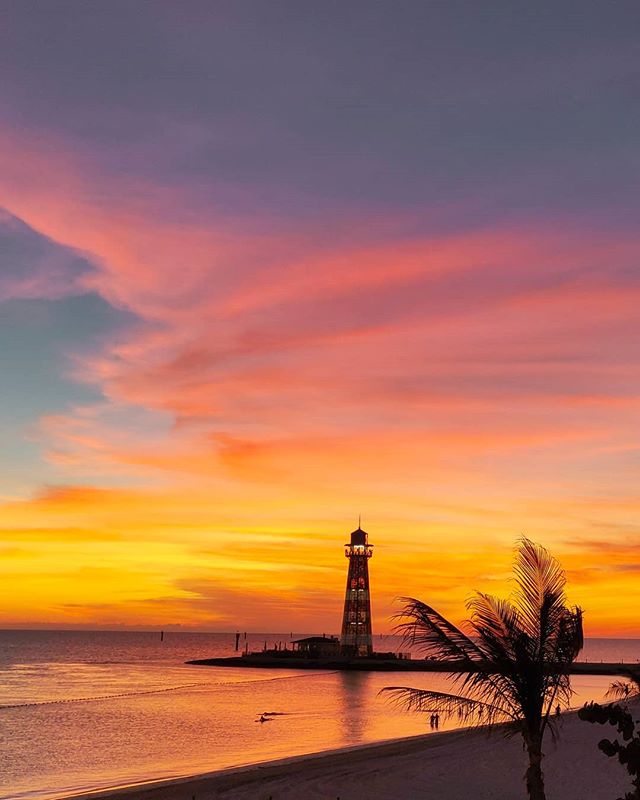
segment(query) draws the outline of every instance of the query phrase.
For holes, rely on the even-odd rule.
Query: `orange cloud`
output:
[[[558,547],[596,631],[631,631],[635,612],[614,608],[613,589],[634,592],[637,533],[605,559],[583,540],[607,520],[630,525],[638,510],[631,491],[637,484],[637,465],[628,445],[640,422],[636,363],[638,286],[628,270],[637,263],[638,244],[606,233],[546,225],[410,237],[396,219],[372,233],[359,224],[349,242],[343,230],[329,244],[324,230],[295,231],[227,219],[169,189],[100,173],[83,157],[40,142],[5,138],[0,151],[0,203],[52,238],[86,252],[98,269],[84,284],[138,319],[91,354],[75,355],[72,377],[98,389],[103,399],[44,416],[32,432],[65,485],[4,506],[5,523],[21,546],[6,553],[8,601],[0,612],[8,623],[30,619],[114,623],[122,620],[234,626],[241,613],[254,625],[277,626],[283,611],[320,629],[338,616],[344,571],[339,552],[346,521],[365,511],[377,549],[374,565],[378,625],[384,625],[395,594],[422,596],[460,618],[470,588],[506,589],[511,544],[521,532]]]

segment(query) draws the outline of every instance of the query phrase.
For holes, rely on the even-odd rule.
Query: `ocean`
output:
[[[0,800],[49,800],[82,791],[122,786],[153,779],[165,779],[290,756],[430,732],[424,715],[403,711],[378,693],[385,686],[396,684],[447,690],[448,682],[445,676],[426,673],[354,673],[202,667],[185,665],[187,659],[234,655],[234,634],[166,632],[162,642],[158,632],[0,631]],[[640,640],[589,639],[579,660],[639,662]],[[605,677],[580,676],[573,679],[575,707],[590,699],[602,699],[611,679]],[[290,641],[290,634],[249,634],[246,639],[250,651]],[[394,650],[400,647],[392,636],[374,637],[377,650]],[[262,712],[276,712],[269,723],[256,722]],[[456,727],[456,721],[444,721],[439,730]]]

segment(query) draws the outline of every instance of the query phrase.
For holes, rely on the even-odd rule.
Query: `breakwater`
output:
[[[384,658],[305,658],[290,653],[281,652],[273,655],[258,653],[234,657],[198,659],[185,662],[191,665],[225,667],[264,668],[311,670],[394,672],[428,672],[453,673],[474,671],[477,667],[469,662],[441,661],[426,659]],[[571,674],[582,675],[624,675],[640,670],[640,665],[621,662],[575,662],[571,668]]]

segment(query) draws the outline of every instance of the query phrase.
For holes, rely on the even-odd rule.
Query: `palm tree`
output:
[[[510,600],[502,600],[477,591],[467,604],[472,616],[466,624],[468,635],[449,622],[434,609],[417,599],[403,598],[404,610],[397,616],[404,621],[397,626],[406,643],[415,646],[432,659],[456,663],[449,674],[458,692],[453,694],[403,687],[389,687],[385,690],[410,709],[450,716],[454,714],[467,721],[491,726],[497,722],[508,722],[507,731],[521,733],[528,755],[526,786],[530,800],[545,800],[542,766],[542,742],[548,728],[555,737],[554,719],[557,708],[568,705],[571,694],[569,669],[583,645],[581,608],[567,606],[564,590],[566,579],[559,562],[542,547],[523,537],[517,548],[514,566],[516,587]]]

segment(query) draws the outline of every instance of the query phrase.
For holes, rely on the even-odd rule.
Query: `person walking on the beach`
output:
[[[435,715],[432,713],[430,716],[430,726],[433,730],[434,726],[435,722],[434,723]]]
[[[436,712],[434,716],[434,720],[435,728],[438,729],[439,727],[439,713]]]

